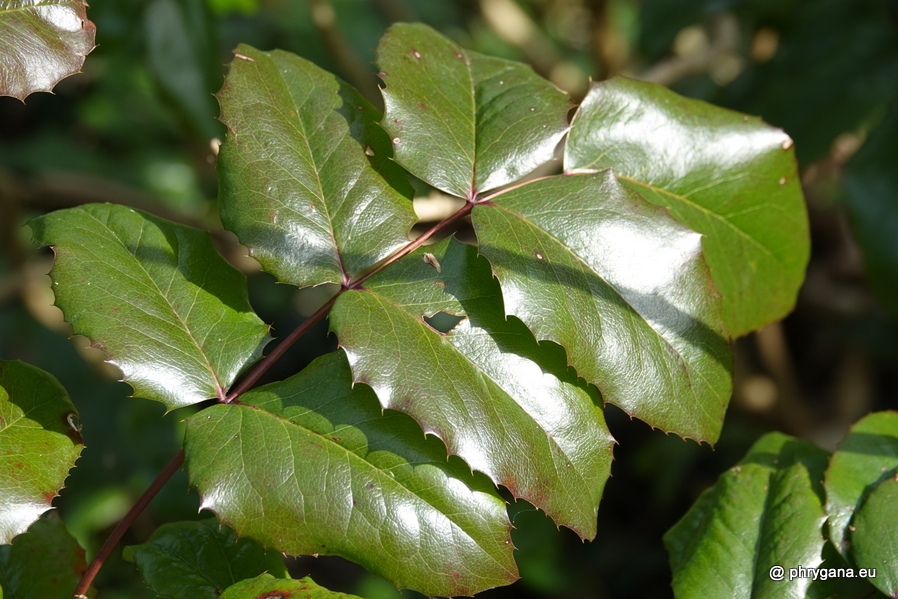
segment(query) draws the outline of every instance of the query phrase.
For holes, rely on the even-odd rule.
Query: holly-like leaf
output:
[[[472,469],[485,473],[497,484],[545,511],[557,524],[569,527],[586,539],[596,534],[596,513],[610,468],[612,441],[599,408],[569,373],[562,352],[539,346],[529,331],[516,319],[505,320],[500,292],[485,260],[478,258],[476,249],[450,239],[427,248],[428,260],[421,249],[366,281],[364,289],[341,294],[331,312],[331,325],[352,366],[354,381],[372,386],[382,406],[412,415],[426,431],[445,441],[450,453],[460,456]],[[439,333],[423,319],[440,311],[467,316],[448,334]]]
[[[876,569],[876,577],[870,577],[870,582],[889,597],[898,597],[898,517],[898,478],[894,475],[880,483],[872,491],[858,510],[853,520],[854,531],[851,535],[853,556],[859,568]]]
[[[665,534],[664,543],[669,553],[675,594],[678,599],[721,597],[740,599],[788,598],[804,599],[811,578],[788,579],[788,567],[814,568],[821,563],[824,543],[821,528],[825,518],[822,506],[822,480],[827,453],[811,444],[779,433],[771,433],[759,439],[740,463],[719,477],[715,485],[703,493],[685,516]],[[786,579],[776,580],[774,566],[785,566]]]
[[[600,389],[603,399],[656,427],[688,437],[713,443],[718,437],[731,389],[731,356],[724,327],[720,320],[720,301],[702,257],[701,236],[672,219],[664,209],[651,205],[608,173],[555,176],[516,188],[474,208],[473,220],[482,252],[489,260],[501,284],[506,312],[523,320],[539,340],[551,340],[563,346],[578,374]]]
[[[568,128],[566,115],[571,106],[568,96],[532,71],[528,66],[464,50],[426,25],[401,23],[392,26],[382,39],[377,52],[377,63],[386,86],[383,92],[386,109],[382,124],[392,139],[396,160],[413,174],[434,186],[458,197],[472,198],[478,193],[504,185],[522,177],[552,157],[555,147]]]
[[[0,546],[0,598],[13,599],[68,599],[86,568],[84,551],[66,529],[65,525],[55,512],[38,520],[23,534],[15,538],[11,545]]]
[[[304,578],[296,580],[282,580],[263,576],[258,578],[242,581],[230,587],[221,595],[221,599],[362,599],[356,596],[332,591],[318,585],[311,578]]]
[[[376,125],[377,111],[355,90],[331,74],[290,53],[278,51],[264,53],[242,44],[237,50],[220,97],[223,121],[229,130],[218,161],[221,218],[225,228],[233,231],[265,269],[283,281],[302,287],[330,282],[340,284],[408,242],[407,234],[416,219],[409,197],[412,193],[405,173],[389,160],[392,151],[385,133]]]
[[[17,535],[24,532],[42,513],[51,508],[52,500],[63,486],[68,473],[80,455],[83,446],[77,412],[66,391],[52,375],[38,368],[19,361],[0,361],[0,544],[7,544]]]
[[[61,79],[79,72],[86,56],[94,47],[96,27],[86,16],[87,1],[83,0],[0,0],[0,95],[12,96],[24,100],[30,93],[41,91],[50,92]]]
[[[265,551],[257,542],[245,537],[238,540],[236,534],[229,528],[220,526],[214,518],[208,520],[169,523],[158,528],[146,543],[125,548],[124,557],[137,565],[147,583],[159,596],[174,599],[217,599],[225,589],[242,580],[268,573],[281,577],[288,577],[282,557],[277,551]]]
[[[680,96],[660,86],[619,77],[606,82],[594,83],[573,121],[566,147],[564,168],[566,172],[584,172],[612,168],[615,174],[653,203],[669,208],[674,217],[705,236],[703,246],[712,275],[723,296],[723,319],[734,338],[784,317],[793,307],[809,256],[808,223],[791,141],[786,134],[754,118]]]
[[[885,478],[893,475],[898,468],[898,411],[885,411],[870,414],[856,423],[834,453],[826,477],[827,500],[826,509],[828,514],[830,539],[840,553],[849,560],[849,528],[852,519],[868,493]]]
[[[469,467],[457,460],[447,461],[445,448],[437,439],[427,438],[409,417],[393,412],[383,415],[372,393],[364,386],[351,387],[349,367],[342,351],[318,359],[302,372],[282,382],[270,384],[242,395],[238,404],[214,406],[187,419],[185,457],[191,483],[200,491],[203,507],[216,513],[222,522],[272,548],[292,554],[337,554],[352,560],[403,588],[410,587],[434,596],[472,595],[482,590],[514,581],[517,577],[504,502],[485,478],[472,476]]]
[[[57,257],[51,274],[57,304],[76,333],[89,337],[121,371],[138,396],[159,401],[172,409],[214,398],[221,398],[243,368],[258,358],[268,338],[268,327],[254,314],[248,302],[245,278],[219,255],[207,233],[115,204],[91,204],[49,214],[30,221],[37,243],[53,246]]]

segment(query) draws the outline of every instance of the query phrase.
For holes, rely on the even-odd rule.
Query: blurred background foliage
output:
[[[165,415],[161,405],[133,398],[100,353],[63,323],[49,288],[50,250],[33,248],[25,221],[39,213],[88,202],[118,202],[212,231],[224,255],[249,275],[252,305],[283,337],[328,296],[322,289],[298,291],[261,272],[216,220],[215,153],[224,133],[213,94],[220,86],[231,49],[239,43],[293,51],[344,77],[379,105],[373,48],[390,22],[419,20],[432,25],[467,48],[525,62],[580,100],[590,82],[619,74],[662,83],[680,93],[760,116],[794,137],[813,235],[813,255],[796,309],[784,322],[737,341],[735,394],[720,443],[713,449],[654,431],[609,406],[608,423],[620,444],[600,512],[598,539],[584,544],[524,503],[509,505],[517,528],[513,534],[523,578],[513,586],[484,593],[482,597],[632,598],[671,596],[669,567],[660,538],[719,473],[735,463],[764,431],[779,430],[806,438],[831,451],[851,423],[870,410],[895,408],[898,361],[898,0],[96,0],[88,13],[97,26],[97,47],[85,62],[83,73],[63,81],[52,94],[34,94],[26,102],[0,97],[0,359],[24,359],[58,376],[81,411],[87,447],[55,506],[90,558],[112,527],[179,448],[186,409]],[[294,576],[309,573],[321,584],[372,599],[400,597],[392,586],[337,558],[289,559]],[[143,542],[160,523],[198,517],[198,499],[180,472],[127,534],[125,544]],[[101,599],[153,597],[131,564],[122,561],[120,549],[95,582]],[[291,374],[336,344],[323,323],[279,363],[278,378]],[[417,184],[422,221],[436,220],[447,210],[423,184]]]

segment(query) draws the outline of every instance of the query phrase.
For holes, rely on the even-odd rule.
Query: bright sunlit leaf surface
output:
[[[172,409],[223,396],[240,371],[259,357],[268,338],[268,326],[261,322],[249,306],[245,277],[220,257],[207,233],[119,205],[90,204],[41,216],[30,222],[37,243],[53,246],[57,257],[51,274],[56,301],[76,334],[88,336],[123,373],[123,380],[133,387],[136,396],[157,400]]]
[[[784,132],[751,117],[680,96],[660,86],[623,78],[617,78],[593,84],[574,119],[566,146],[564,167],[566,172],[582,172],[612,168],[615,174],[653,203],[669,208],[674,217],[705,236],[702,244],[715,282],[723,295],[723,318],[735,338],[784,317],[793,307],[810,253],[807,218],[791,140]]]
[[[610,466],[613,441],[593,397],[577,383],[558,348],[538,346],[530,332],[516,319],[505,320],[500,289],[491,275],[488,263],[471,247],[450,239],[426,248],[441,265],[440,272],[424,258],[421,250],[365,282],[365,289],[341,294],[331,313],[331,325],[352,366],[354,380],[373,387],[382,406],[411,414],[427,432],[443,440],[451,453],[462,457],[473,470],[482,472],[514,494],[545,510],[560,525],[567,526],[586,539],[596,534],[596,514]],[[424,319],[441,311],[466,317],[446,335],[432,328]]]
[[[214,406],[188,418],[185,448],[190,483],[199,489],[203,505],[240,534],[250,536],[266,547],[292,554],[334,554],[346,557],[403,588],[410,587],[432,596],[470,595],[495,586],[511,584],[517,577],[505,504],[488,481],[459,460],[447,458],[445,446],[434,438],[426,438],[418,425],[404,414],[382,411],[370,389],[362,385],[352,388],[349,367],[343,351],[321,357],[299,374],[241,395],[239,404]]]
[[[287,52],[264,53],[242,44],[237,50],[220,96],[222,119],[229,129],[218,163],[220,187],[219,204],[223,225],[234,233],[266,270],[282,281],[302,287],[330,282],[340,284],[408,242],[407,233],[416,220],[409,198],[412,194],[406,173],[389,160],[392,151],[386,134],[373,122],[381,116],[356,90],[312,63]]]
[[[811,444],[779,433],[769,433],[756,442],[742,461],[720,477],[714,486],[703,493],[689,511],[664,537],[673,575],[673,588],[677,599],[720,597],[739,599],[791,598],[805,599],[811,578],[788,579],[788,568],[796,567],[814,568],[822,562],[823,537],[821,528],[824,523],[822,478],[827,462],[827,453]],[[785,566],[785,577],[779,581],[770,575],[773,566]]]
[[[296,580],[289,580],[277,579],[267,576],[262,576],[255,579],[242,581],[230,587],[221,595],[221,599],[362,599],[356,596],[332,591],[318,585],[310,578],[304,578]]]
[[[529,66],[464,50],[426,25],[401,23],[392,26],[382,39],[377,51],[377,64],[386,87],[383,92],[386,109],[382,125],[390,135],[397,161],[417,177],[446,192],[461,197],[472,198],[478,193],[504,185],[520,178],[552,158],[555,147],[568,128],[567,113],[571,106],[568,95],[535,74]]]
[[[0,599],[60,599],[70,597],[86,567],[84,551],[67,530],[61,519],[54,512],[37,521],[23,534],[14,539],[11,545],[0,546]]]
[[[871,414],[856,423],[834,453],[826,477],[827,499],[826,507],[829,520],[829,534],[834,545],[845,558],[849,557],[850,537],[849,527],[852,519],[868,494],[883,480],[894,475],[898,469],[898,412],[885,411]]]
[[[666,211],[648,202],[607,173],[567,175],[539,180],[512,190],[474,208],[473,219],[481,253],[488,258],[502,286],[506,312],[521,318],[540,340],[547,339],[562,345],[578,374],[598,387],[604,399],[657,428],[710,443],[717,440],[731,390],[731,356],[725,329],[720,319],[720,300],[702,256],[701,236],[675,221]]]
[[[124,558],[137,564],[147,584],[160,596],[175,599],[217,599],[225,589],[237,582],[267,573],[280,577],[288,577],[281,553],[273,550],[265,551],[258,543],[247,537],[238,539],[233,530],[226,526],[222,526],[214,519],[169,523],[158,528],[146,543],[124,548]]]
[[[87,1],[82,0],[0,0],[0,95],[12,96],[24,100],[31,93],[41,91],[50,92],[61,79],[79,72],[86,56],[94,47],[96,27],[86,16]]]
[[[63,486],[68,473],[80,455],[83,445],[77,413],[66,391],[52,375],[38,368],[20,361],[0,361],[0,544],[10,543],[14,536],[24,532],[40,515],[51,507],[51,502]]]

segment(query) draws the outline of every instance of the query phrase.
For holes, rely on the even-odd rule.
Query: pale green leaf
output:
[[[91,204],[52,213],[30,221],[37,243],[53,246],[57,257],[51,274],[56,301],[76,334],[83,334],[110,357],[108,361],[120,368],[137,396],[159,401],[172,409],[223,396],[238,374],[259,357],[268,339],[268,327],[254,314],[248,302],[245,277],[228,264],[217,252],[207,233],[119,205]]]
[[[675,594],[679,599],[721,597],[737,599],[805,598],[811,578],[788,578],[789,567],[813,568],[821,564],[824,541],[821,530],[824,520],[821,480],[826,463],[826,452],[810,444],[779,433],[771,433],[761,438],[738,465],[721,475],[715,485],[704,492],[684,517],[665,534],[664,541],[669,554]],[[775,566],[785,568],[784,578],[778,579],[770,574]]]
[[[600,410],[568,370],[562,351],[536,344],[531,333],[516,319],[505,320],[500,292],[485,260],[477,257],[476,249],[449,239],[425,249],[440,265],[440,273],[420,250],[368,280],[362,290],[342,293],[331,312],[331,325],[352,366],[354,380],[372,386],[382,406],[413,415],[426,432],[444,440],[451,454],[459,455],[473,469],[487,474],[495,484],[505,486],[511,493],[545,510],[558,524],[569,527],[586,539],[595,536],[597,509],[610,468],[612,441]],[[441,311],[466,316],[451,332],[442,335],[423,319]]]
[[[297,580],[282,580],[264,576],[256,579],[245,580],[230,587],[221,595],[221,599],[362,599],[356,596],[332,591],[318,585],[311,578],[304,578]]]
[[[234,232],[266,270],[285,282],[300,286],[348,282],[353,276],[408,242],[407,234],[416,219],[409,197],[411,193],[406,174],[389,160],[391,153],[389,141],[374,121],[380,117],[374,108],[347,84],[302,58],[280,51],[266,53],[242,44],[237,50],[219,98],[222,106],[222,120],[230,129],[219,155],[220,211],[224,227]]]
[[[386,86],[383,92],[386,110],[382,123],[392,139],[396,160],[413,174],[436,187],[459,197],[472,198],[477,194],[517,180],[553,157],[555,147],[568,128],[567,113],[571,106],[568,95],[537,75],[528,66],[464,50],[426,25],[400,23],[392,26],[382,39],[377,52],[377,63]]]
[[[488,258],[502,286],[506,312],[523,320],[539,340],[547,339],[562,345],[578,374],[599,388],[604,399],[652,425],[683,436],[713,443],[718,437],[731,390],[731,357],[726,332],[720,318],[720,300],[703,259],[700,235],[679,224],[661,208],[652,205],[609,173],[568,175],[539,180],[512,190],[474,208],[473,221],[483,255]]]
[[[0,361],[0,544],[10,543],[13,537],[22,533],[44,512],[51,508],[51,502],[60,489],[83,448],[77,412],[66,391],[52,375],[26,363],[18,361]]]
[[[471,595],[485,589],[513,582],[517,577],[504,502],[486,480],[473,475],[461,461],[447,459],[445,447],[436,439],[426,438],[412,419],[392,411],[383,415],[370,389],[363,386],[352,388],[348,365],[342,351],[318,359],[296,376],[243,394],[237,404],[214,406],[188,418],[185,446],[186,462],[191,483],[200,491],[203,507],[216,513],[223,523],[271,548],[292,554],[337,554],[354,561],[403,588],[410,587],[432,596]]]
[[[668,208],[674,217],[704,236],[703,245],[712,276],[723,297],[723,318],[732,336],[738,337],[784,317],[793,308],[809,257],[809,241],[807,217],[791,141],[785,133],[751,117],[680,96],[660,86],[620,77],[593,85],[573,121],[565,153],[565,172],[584,172],[609,168],[652,203]]]
[[[853,426],[834,454],[826,474],[827,501],[826,505],[829,521],[829,536],[835,546],[844,557],[849,557],[849,527],[856,510],[860,507],[867,494],[885,478],[893,475],[898,468],[898,411],[884,411],[867,415]]]

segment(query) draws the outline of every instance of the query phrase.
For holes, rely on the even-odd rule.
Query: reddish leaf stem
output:
[[[364,281],[418,248],[433,236],[465,218],[471,211],[475,203],[469,202],[447,219],[439,223],[370,270],[349,283],[341,286],[340,290],[285,338],[262,360],[257,364],[243,380],[228,393],[222,403],[231,403],[251,388],[272,365],[300,338],[305,334],[318,322],[327,315],[339,296],[350,289],[359,289]],[[184,452],[182,448],[178,453],[147,489],[107,539],[94,559],[84,573],[71,599],[83,599],[99,570],[115,546],[137,517],[184,462]]]
[[[107,539],[84,573],[73,594],[73,599],[84,597],[99,570],[118,542],[135,520],[172,476],[181,466],[184,461],[184,452],[182,448],[143,494],[126,515],[119,523]]]

